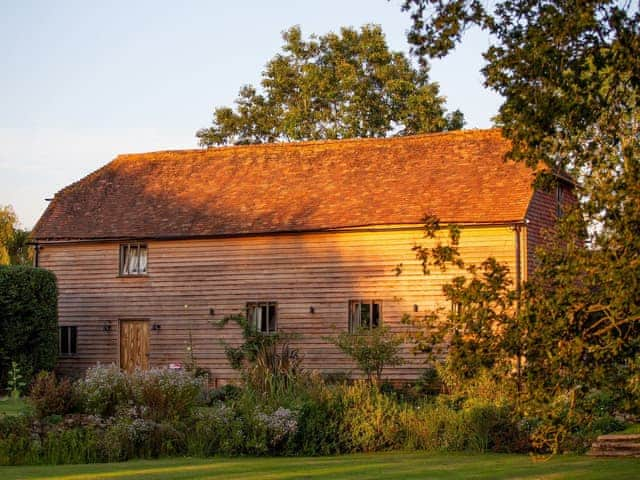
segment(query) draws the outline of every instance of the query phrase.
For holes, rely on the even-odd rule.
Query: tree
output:
[[[370,382],[375,378],[377,384],[381,384],[383,371],[385,367],[402,365],[403,361],[400,355],[401,345],[403,341],[401,336],[392,332],[386,325],[371,329],[360,328],[356,333],[343,332],[336,336],[325,339],[335,345],[355,362]]]
[[[526,286],[523,312],[526,329],[526,347],[527,371],[531,395],[543,402],[566,391],[573,400],[595,390],[606,392],[615,399],[619,409],[640,412],[640,397],[636,383],[640,377],[640,313],[638,309],[638,283],[637,271],[640,267],[640,259],[613,255],[611,248],[584,249],[582,239],[576,239],[573,229],[564,223],[552,240],[539,254],[540,261],[536,274]]]
[[[0,265],[5,265],[10,264],[17,265],[21,264],[28,265],[32,264],[33,254],[33,250],[28,244],[30,232],[19,228],[17,217],[11,206],[0,207]]]
[[[441,307],[422,315],[403,315],[403,323],[413,327],[407,336],[416,353],[426,354],[426,362],[438,362],[445,358],[447,374],[458,385],[488,373],[495,384],[503,384],[509,390],[517,393],[517,402],[522,388],[522,364],[524,332],[519,308],[520,290],[514,287],[508,266],[498,262],[494,257],[489,257],[479,265],[465,265],[459,250],[460,230],[457,225],[449,225],[448,239],[444,242],[436,234],[442,229],[438,218],[427,214],[424,218],[424,239],[436,240],[434,246],[414,245],[413,250],[422,267],[423,274],[429,275],[434,267],[443,272],[453,267],[460,273],[442,286],[443,295],[449,302],[450,308]],[[400,265],[396,269],[396,274],[401,275],[402,269]]]
[[[300,27],[293,27],[283,33],[283,51],[268,62],[261,81],[262,93],[254,86],[246,85],[240,89],[235,108],[221,107],[214,111],[213,126],[198,131],[196,135],[203,146],[285,141],[405,135],[463,128],[464,118],[460,111],[445,114],[443,97],[439,96],[439,86],[429,81],[426,63],[416,69],[403,53],[390,51],[380,26],[366,25],[359,30],[343,27],[339,34],[331,33],[321,36],[312,35],[309,40],[303,39]]]
[[[5,265],[10,263],[9,250],[9,245],[13,236],[14,225],[17,220],[15,214],[10,206],[0,207],[0,265]]]
[[[512,141],[510,157],[534,167],[543,162],[549,169],[539,176],[539,187],[551,187],[555,177],[549,174],[569,172],[576,181],[577,203],[574,210],[566,212],[549,246],[538,252],[540,267],[526,291],[526,367],[530,388],[547,397],[568,392],[581,392],[604,388],[614,393],[637,391],[638,365],[634,360],[640,352],[640,181],[640,12],[627,1],[601,0],[578,1],[574,0],[503,0],[492,3],[491,9],[477,0],[405,0],[403,8],[410,13],[414,22],[408,38],[419,58],[442,57],[453,49],[467,27],[477,26],[489,32],[494,40],[484,55],[487,63],[483,70],[486,85],[505,97],[498,116],[504,135]],[[583,248],[587,239],[592,248]],[[590,236],[584,236],[586,224]]]

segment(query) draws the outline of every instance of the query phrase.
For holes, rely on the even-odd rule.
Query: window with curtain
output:
[[[277,329],[277,302],[256,302],[254,303],[247,303],[247,318],[251,325],[258,331],[264,333],[274,333]]]
[[[382,302],[377,300],[351,300],[349,303],[349,333],[355,333],[361,329],[370,329],[377,328],[381,325],[382,319]]]
[[[147,275],[147,270],[148,258],[147,245],[135,243],[137,244],[124,244],[120,245],[120,275]]]

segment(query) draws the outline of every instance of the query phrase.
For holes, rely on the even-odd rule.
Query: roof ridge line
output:
[[[445,136],[472,135],[498,133],[502,130],[498,127],[480,128],[422,133],[413,135],[382,137],[354,137],[343,139],[329,139],[294,141],[284,141],[265,143],[246,144],[234,145],[223,145],[190,149],[179,149],[159,150],[143,152],[120,153],[112,161],[132,159],[150,155],[167,154],[192,154],[197,153],[204,154],[217,151],[233,149],[234,150],[252,150],[289,148],[300,148],[319,145],[341,145],[359,143],[372,143],[395,142],[403,140],[415,140]]]

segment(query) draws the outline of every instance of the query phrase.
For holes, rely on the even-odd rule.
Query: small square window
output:
[[[378,328],[382,322],[382,302],[377,300],[351,300],[349,303],[349,333],[355,333],[361,329],[369,329]]]
[[[135,244],[124,244],[120,245],[120,267],[119,271],[120,275],[147,275],[147,246],[144,244]]]
[[[277,302],[256,302],[254,303],[247,303],[247,318],[250,323],[258,332],[265,333],[274,333],[277,329]]]
[[[59,350],[61,355],[72,355],[77,353],[77,326],[60,326],[59,329]]]

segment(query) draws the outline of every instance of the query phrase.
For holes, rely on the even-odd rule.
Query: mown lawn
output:
[[[14,399],[7,397],[0,397],[0,415],[4,414],[9,415],[17,415],[29,411],[30,407],[23,399]]]
[[[480,455],[405,453],[390,453],[349,455],[334,457],[300,458],[228,458],[196,459],[182,458],[107,464],[27,467],[0,467],[0,476],[3,480],[16,479],[66,479],[71,480],[94,479],[240,479],[247,480],[280,479],[462,479],[613,479],[640,479],[640,459],[594,459],[582,456],[559,456],[544,462],[533,462],[531,458],[523,455],[484,454]]]
[[[640,434],[640,424],[633,424],[629,426],[626,429],[619,433],[630,434]]]

